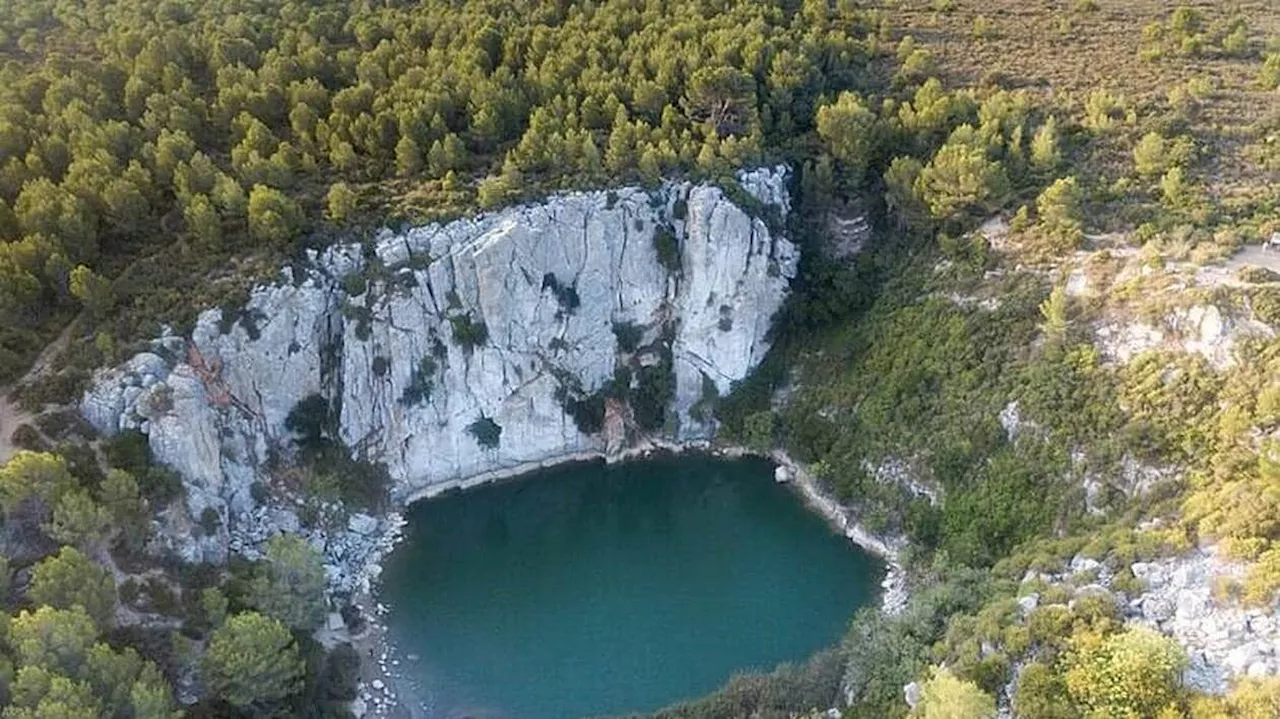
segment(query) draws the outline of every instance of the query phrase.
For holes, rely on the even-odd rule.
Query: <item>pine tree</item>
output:
[[[326,197],[327,217],[335,223],[344,223],[352,218],[358,208],[358,197],[348,184],[344,182],[337,182],[331,185]]]
[[[278,620],[256,612],[236,614],[213,633],[201,662],[202,676],[213,695],[242,710],[269,711],[280,707],[285,699],[301,690],[305,666],[288,628]]]
[[[1036,132],[1031,145],[1031,163],[1034,168],[1042,172],[1050,172],[1057,168],[1062,162],[1062,154],[1059,146],[1060,142],[1056,118],[1050,115]]]
[[[261,573],[251,584],[248,602],[260,612],[283,622],[290,627],[302,631],[309,631],[318,627],[324,618],[324,600],[325,574],[320,556],[309,544],[295,536],[281,535],[269,539]]]
[[[397,174],[404,178],[416,175],[422,171],[422,152],[417,142],[411,136],[402,136],[395,147],[396,167]]]
[[[57,555],[41,561],[35,568],[29,593],[33,602],[61,610],[82,609],[100,626],[107,626],[113,622],[116,599],[116,592],[114,580],[109,570],[96,564],[74,547],[63,547]]]

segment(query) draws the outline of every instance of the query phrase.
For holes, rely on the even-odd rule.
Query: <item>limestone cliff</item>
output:
[[[757,213],[735,204],[716,186],[670,183],[651,193],[636,188],[569,194],[467,220],[380,233],[371,243],[333,246],[303,268],[285,268],[280,283],[257,288],[237,318],[215,309],[202,313],[190,338],[166,337],[120,367],[100,372],[81,403],[85,416],[104,434],[135,427],[145,433],[156,456],[178,470],[186,481],[190,518],[216,511],[225,525],[254,508],[250,490],[273,450],[289,445],[285,419],[301,399],[320,393],[338,410],[341,438],[356,454],[387,465],[402,500],[567,457],[605,454],[657,436],[689,441],[711,433],[705,402],[748,374],[768,350],[767,332],[796,272],[798,251],[761,216],[784,217],[789,209],[784,168],[743,173],[739,179]],[[181,544],[190,558],[214,558],[225,550],[225,531]]]

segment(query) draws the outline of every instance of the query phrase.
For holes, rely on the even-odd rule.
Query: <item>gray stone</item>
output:
[[[1039,600],[1039,593],[1033,593],[1028,595],[1020,597],[1016,600],[1023,615],[1028,614],[1037,608]]]
[[[922,697],[922,688],[919,683],[914,681],[907,684],[903,687],[904,700],[911,709],[915,709]]]
[[[1166,621],[1172,618],[1175,613],[1175,604],[1166,597],[1158,596],[1148,596],[1141,599],[1141,613],[1144,619],[1153,623],[1158,623]]]
[[[348,523],[348,529],[353,532],[365,536],[373,534],[377,530],[378,522],[376,518],[364,513],[358,513],[350,516]]]
[[[775,468],[774,475],[775,481],[779,483],[786,483],[791,481],[793,477],[791,470],[789,468],[780,465]]]
[[[1076,556],[1071,560],[1069,568],[1073,574],[1079,574],[1098,571],[1101,567],[1101,563],[1096,560],[1089,558],[1080,556]]]

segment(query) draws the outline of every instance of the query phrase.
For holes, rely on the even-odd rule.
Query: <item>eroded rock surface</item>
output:
[[[605,454],[658,436],[685,441],[709,436],[713,429],[706,406],[759,363],[768,349],[767,332],[796,272],[799,251],[765,221],[790,211],[783,168],[742,173],[739,183],[760,207],[750,213],[713,186],[671,183],[654,192],[631,189],[568,194],[471,219],[379,234],[370,246],[340,245],[313,256],[307,267],[286,268],[279,283],[255,289],[244,309],[232,318],[216,308],[202,313],[190,338],[169,336],[119,367],[100,372],[81,403],[86,418],[105,434],[133,428],[145,433],[156,456],[183,474],[191,519],[216,511],[222,523],[215,535],[177,543],[189,559],[219,559],[227,550],[227,531],[255,516],[252,489],[274,452],[286,451],[292,437],[285,420],[302,399],[320,394],[336,409],[340,438],[359,457],[387,464],[400,500],[567,458]]]

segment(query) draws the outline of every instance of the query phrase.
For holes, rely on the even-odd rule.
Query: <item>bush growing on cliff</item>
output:
[[[481,447],[488,449],[495,449],[499,445],[502,428],[492,419],[483,415],[468,425],[467,430]]]
[[[484,322],[474,320],[470,312],[463,314],[455,315],[449,318],[452,331],[452,338],[465,352],[470,353],[477,347],[484,345],[488,339],[488,328]]]
[[[295,443],[300,451],[299,461],[303,468],[303,490],[309,494],[340,500],[354,508],[379,508],[386,501],[390,478],[384,465],[353,458],[351,453],[338,439],[338,409],[320,395],[311,395],[300,401],[286,418],[286,427],[295,433]]]
[[[336,428],[336,418],[332,406],[328,400],[319,394],[312,394],[299,401],[286,417],[285,427],[296,435],[295,442],[304,452],[318,452],[332,443]]]
[[[659,226],[653,236],[653,245],[660,265],[673,275],[681,270],[681,260],[678,242],[674,233],[669,227]]]
[[[44,560],[36,566],[32,576],[30,599],[39,605],[45,605],[60,609],[69,610],[74,607],[84,610],[99,626],[106,627],[113,623],[117,598],[115,583],[109,571],[93,562],[79,551],[71,547],[64,547],[57,555]]]
[[[437,370],[437,363],[433,357],[428,356],[422,359],[411,375],[410,380],[401,396],[401,403],[410,406],[416,405],[430,401],[434,385],[434,376]]]
[[[616,340],[618,348],[621,352],[628,353],[633,353],[638,347],[643,338],[643,328],[632,322],[614,322],[612,325],[612,330]]]
[[[996,707],[993,698],[971,683],[956,678],[951,672],[944,668],[934,667],[930,678],[921,685],[921,697],[913,715],[922,719],[990,719],[996,715]]]

